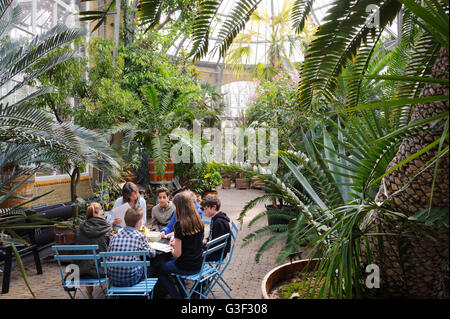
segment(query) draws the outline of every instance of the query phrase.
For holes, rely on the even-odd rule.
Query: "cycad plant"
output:
[[[138,146],[142,147],[153,156],[156,169],[158,175],[163,175],[167,160],[170,153],[170,141],[169,134],[175,129],[186,124],[187,120],[193,120],[197,111],[190,106],[190,102],[195,98],[197,92],[191,91],[185,92],[180,95],[177,90],[172,90],[168,92],[160,92],[151,84],[141,87],[141,90],[145,106],[138,116],[132,117],[129,122],[119,125],[111,130],[112,133],[123,132],[125,136],[123,142],[124,148],[126,153],[130,153],[135,152]]]
[[[43,59],[56,48],[67,44],[83,35],[83,31],[79,29],[71,29],[59,24],[48,31],[29,40],[23,39],[11,39],[8,33],[14,27],[21,12],[15,1],[11,0],[0,0],[0,89],[2,93],[0,97],[0,149],[2,153],[0,160],[0,172],[2,176],[0,183],[0,203],[4,203],[8,198],[16,196],[13,192],[26,182],[26,178],[13,187],[9,186],[11,181],[24,175],[33,174],[45,163],[54,164],[62,158],[66,161],[77,161],[88,162],[113,172],[117,169],[118,165],[114,155],[108,148],[100,135],[69,123],[54,123],[50,115],[40,110],[24,106],[24,103],[40,95],[51,93],[49,88],[42,88],[24,96],[21,100],[12,102],[13,94],[35,80],[42,74],[63,61],[73,58],[73,53],[62,53],[42,63]],[[26,243],[16,234],[15,229],[26,229],[50,225],[48,220],[41,220],[35,216],[28,213],[23,206],[37,199],[36,197],[15,206],[0,210],[0,240],[11,244],[23,276],[31,292],[34,296],[27,282],[26,275],[15,245]],[[31,223],[23,223],[24,219],[31,219]],[[34,164],[34,168],[26,167]],[[39,63],[40,67],[36,68]]]
[[[359,1],[336,1],[331,4],[314,40],[309,47],[302,67],[299,91],[299,109],[304,112],[310,112],[325,104],[331,104],[335,101],[344,70],[353,61],[353,66],[345,92],[344,108],[336,111],[349,117],[342,117],[342,135],[349,134],[347,130],[349,121],[357,121],[373,112],[375,116],[371,130],[380,131],[379,125],[385,123],[390,128],[375,140],[364,140],[365,132],[349,135],[349,139],[340,142],[328,131],[336,146],[342,147],[338,157],[356,166],[358,173],[343,176],[357,176],[351,193],[360,192],[364,201],[336,207],[322,206],[316,201],[321,213],[315,216],[305,207],[300,210],[312,229],[318,232],[317,246],[325,249],[326,256],[318,269],[326,281],[321,292],[323,296],[345,297],[364,296],[368,291],[364,285],[365,265],[373,263],[379,267],[382,289],[372,289],[378,296],[439,297],[445,293],[444,282],[448,275],[448,184],[448,95],[449,25],[447,0],[363,0]],[[369,74],[369,64],[373,61],[375,49],[383,37],[383,30],[404,10],[421,30],[408,61],[400,74]],[[242,30],[262,0],[239,0],[223,24],[215,50],[223,58],[236,37]],[[204,0],[201,5],[193,32],[194,41],[191,52],[193,59],[199,59],[208,53],[210,27],[221,2]],[[366,79],[376,81],[396,81],[393,100],[375,99],[361,103],[361,86]],[[292,17],[295,27],[301,29],[314,1],[295,0]],[[366,9],[376,5],[380,24],[367,23],[374,18]],[[359,150],[356,140],[371,152],[350,154],[350,150]],[[343,168],[344,162],[331,161],[335,166]],[[285,193],[298,197],[293,190],[286,188]],[[146,1],[155,5],[161,1]],[[370,193],[378,188],[375,197]],[[324,150],[332,151],[323,144]]]
[[[396,16],[391,9],[400,8],[400,3],[389,1],[379,3],[386,20],[381,20],[381,29],[372,30],[366,27],[362,7],[372,3],[363,1],[356,4],[340,3],[331,7],[326,22],[319,30],[317,39],[310,45],[310,54],[303,65],[299,102],[303,111],[316,109],[317,101],[335,106],[341,83],[346,83],[344,100],[334,112],[340,119],[327,122],[329,139],[311,144],[304,140],[304,148],[323,150],[314,157],[309,150],[306,157],[299,156],[295,161],[282,157],[311,197],[318,184],[312,183],[323,179],[335,189],[347,189],[343,192],[331,192],[326,194],[346,195],[330,205],[325,193],[316,191],[315,204],[321,210],[315,215],[306,209],[299,210],[308,222],[307,227],[292,227],[291,235],[299,228],[301,232],[287,238],[294,244],[314,231],[317,237],[312,244],[323,257],[319,267],[320,277],[326,280],[320,291],[322,297],[360,297],[373,293],[384,296],[442,296],[444,292],[442,284],[448,274],[448,244],[448,218],[448,73],[444,70],[448,68],[448,6],[447,2],[425,1],[425,8],[412,1],[404,1],[404,9],[420,27],[406,65],[397,74],[376,72],[368,73],[375,59],[375,48],[380,43],[382,27]],[[396,81],[391,99],[364,99],[361,88],[365,81]],[[372,263],[379,267],[382,289],[368,290],[365,281],[365,266]],[[322,169],[322,174],[309,170],[305,173],[306,168],[314,162]],[[342,71],[349,71],[344,79],[339,77]],[[351,63],[352,68],[344,70]]]
[[[356,51],[356,60],[368,61],[372,60],[372,52],[363,49],[368,45],[374,47],[380,37],[383,26],[395,17],[402,3],[405,11],[409,11],[421,33],[402,75],[367,75],[367,63],[363,63],[352,79],[356,84],[349,87],[348,96],[354,97],[343,111],[354,116],[365,109],[389,117],[385,119],[395,130],[379,138],[373,149],[378,151],[378,157],[366,158],[365,169],[369,172],[382,167],[381,160],[389,160],[384,173],[376,177],[370,174],[363,185],[370,186],[381,185],[372,203],[381,207],[368,206],[364,209],[358,208],[363,217],[355,225],[367,230],[376,236],[362,237],[353,250],[339,250],[357,265],[372,263],[379,265],[383,288],[371,291],[386,296],[442,296],[443,291],[442,282],[448,274],[445,266],[448,262],[448,247],[439,243],[448,242],[448,228],[422,229],[419,236],[416,228],[404,221],[416,220],[416,214],[428,217],[430,226],[436,217],[432,212],[445,211],[440,220],[448,218],[448,98],[448,57],[448,1],[425,1],[421,3],[413,1],[379,1],[381,23],[378,29],[370,29],[360,17],[362,6],[371,3],[363,1],[356,4],[333,6],[329,11],[327,22],[320,28],[317,39],[310,47],[311,57],[306,60],[303,69],[299,98],[300,108],[307,109],[313,107],[312,98],[318,95],[327,101],[333,101],[340,72]],[[404,82],[397,86],[393,99],[389,101],[375,100],[358,106],[359,84],[363,78]],[[364,272],[353,267],[341,272],[343,276],[336,280],[333,288],[340,289],[342,295],[353,296],[351,288],[361,280],[349,274],[361,276]],[[324,270],[330,270],[338,268],[332,261]],[[394,205],[394,209],[383,209],[387,204]],[[395,156],[391,158],[385,154],[393,152]],[[392,112],[386,112],[386,108],[391,108]]]

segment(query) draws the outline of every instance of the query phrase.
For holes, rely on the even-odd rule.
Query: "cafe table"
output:
[[[158,266],[170,260],[172,257],[173,256],[171,252],[163,251],[155,248],[156,256],[150,259],[151,265],[152,266]],[[163,238],[165,239],[160,239],[159,243],[168,244],[169,244],[169,239]],[[152,244],[149,241],[150,245]]]

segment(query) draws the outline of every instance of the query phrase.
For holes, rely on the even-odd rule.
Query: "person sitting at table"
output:
[[[228,216],[222,211],[220,211],[221,203],[219,198],[215,195],[210,194],[205,197],[201,202],[201,207],[203,211],[207,217],[211,218],[210,230],[207,238],[203,240],[203,245],[206,245],[207,242],[217,238],[223,235],[231,233],[230,226],[230,220]],[[206,261],[219,261],[221,256],[221,251],[219,250],[207,256]],[[230,250],[231,244],[231,239],[229,238],[223,252],[223,257],[224,259]]]
[[[127,203],[133,208],[140,207],[143,211],[143,216],[142,225],[146,225],[147,220],[146,213],[146,203],[145,199],[141,197],[138,188],[134,183],[130,182],[126,182],[122,188],[122,196],[117,199],[114,204],[113,209],[118,207],[126,203]],[[112,222],[113,226],[119,225],[122,221],[121,218],[115,218]]]
[[[170,200],[170,194],[168,189],[164,187],[156,189],[158,204],[152,208],[151,219],[152,231],[158,231],[163,228],[167,226],[175,210],[175,206],[173,204]]]
[[[170,221],[169,222],[165,228],[160,229],[161,234],[161,238],[166,238],[170,239],[173,235],[174,227],[174,225],[176,221],[176,207],[175,210]],[[195,194],[191,191],[190,190],[186,190],[182,192],[187,192],[190,196],[191,200],[193,203],[195,207],[197,212],[201,219],[205,217],[205,216],[198,203],[197,203]]]
[[[136,208],[129,208],[124,215],[124,219],[126,226],[122,231],[113,236],[108,248],[108,252],[139,251],[149,251],[150,255],[149,258],[154,258],[156,254],[155,250],[148,243],[144,234],[138,231],[142,224],[143,210],[138,207]],[[135,285],[144,279],[144,272],[141,266],[132,268],[128,267],[112,267],[107,269],[109,278],[114,286],[125,286],[127,287]],[[134,256],[119,256],[115,257],[108,257],[108,261],[133,261],[136,257]]]
[[[172,254],[173,256],[170,260],[161,265],[152,268],[152,276],[158,276],[161,283],[170,296],[175,299],[180,299],[186,297],[183,290],[178,291],[170,275],[172,273],[177,274],[188,275],[196,273],[201,269],[202,261],[202,244],[204,225],[196,209],[190,193],[186,191],[174,195],[173,202],[176,208],[176,221],[174,225],[174,234],[175,238],[169,243],[173,248]]]
[[[99,203],[93,202],[87,207],[86,214],[86,220],[76,228],[72,245],[98,245],[98,252],[106,252],[112,235],[112,227],[103,217],[103,213],[101,205]],[[97,278],[97,269],[93,260],[80,260],[78,264],[80,272],[80,277],[87,279],[90,278]],[[86,287],[88,299],[92,297],[93,287]],[[100,275],[104,277],[104,269],[100,266],[99,269]]]

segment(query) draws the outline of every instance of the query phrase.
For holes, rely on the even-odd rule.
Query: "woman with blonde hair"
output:
[[[174,195],[173,202],[176,208],[176,221],[174,225],[174,239],[170,244],[173,248],[172,254],[173,258],[155,269],[155,275],[159,276],[159,280],[173,299],[180,299],[186,297],[182,289],[177,290],[170,276],[171,273],[186,275],[197,273],[200,269],[202,264],[202,243],[204,231],[204,225],[196,209],[190,193],[186,191]]]
[[[86,221],[76,228],[74,239],[72,243],[74,245],[93,245],[95,244],[99,246],[99,252],[107,251],[108,246],[112,235],[112,226],[104,219],[102,207],[99,203],[93,202],[87,207],[86,214]],[[83,278],[97,278],[97,270],[93,261],[79,261],[80,276]],[[87,295],[92,296],[92,287],[87,287]],[[103,267],[99,269],[101,275],[104,275]]]

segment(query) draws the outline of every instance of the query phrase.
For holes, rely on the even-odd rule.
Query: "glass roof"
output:
[[[282,45],[285,53],[291,62],[303,61],[303,53],[298,41],[307,40],[308,32],[311,34],[315,31],[310,27],[320,25],[325,17],[330,5],[335,1],[329,0],[318,0],[314,1],[313,9],[306,27],[305,33],[295,38],[295,34],[291,29],[291,22],[283,13],[288,11],[293,2],[292,0],[263,0],[260,4],[252,17],[247,23],[245,28],[236,38],[233,44],[228,52],[228,56],[224,60],[219,59],[218,53],[213,50],[218,40],[218,34],[221,28],[221,25],[226,19],[234,7],[236,0],[226,0],[219,6],[217,17],[212,23],[208,54],[203,57],[201,61],[213,63],[226,63],[231,62],[231,56],[234,50],[236,55],[241,55],[241,63],[248,65],[255,65],[259,63],[269,64],[270,60],[268,52],[271,47],[273,48],[275,44]],[[192,44],[192,40],[181,36],[170,48],[168,52],[171,55],[176,55],[182,47],[188,52]],[[387,28],[386,32],[392,35],[396,36],[396,23]],[[297,45],[291,47],[288,41],[297,41]],[[246,48],[237,51],[238,46]]]
[[[212,22],[208,53],[196,65],[203,65],[207,63],[210,71],[206,72],[220,74],[224,72],[224,67],[214,68],[214,65],[225,64],[229,67],[232,62],[252,67],[260,63],[270,65],[270,51],[278,44],[287,61],[294,62],[303,62],[303,48],[316,29],[315,27],[321,25],[330,7],[336,0],[315,0],[312,11],[305,27],[305,32],[299,35],[295,34],[291,29],[292,22],[284,12],[291,12],[292,0],[262,0],[256,11],[246,25],[245,29],[236,37],[225,58],[221,60],[214,48],[219,39],[218,35],[222,25],[234,7],[237,0],[224,0],[218,10],[217,18]],[[220,79],[218,85],[224,97],[226,108],[224,118],[232,119],[241,116],[243,111],[250,105],[250,97],[254,95],[256,87],[254,81],[238,81],[222,85]],[[177,55],[182,48],[189,53],[192,43],[191,38],[181,37],[173,43],[168,51],[169,55]],[[395,21],[391,26],[385,28],[385,33],[395,37],[397,33],[397,26]],[[296,45],[289,45],[293,40]],[[393,40],[391,45],[396,45]]]

